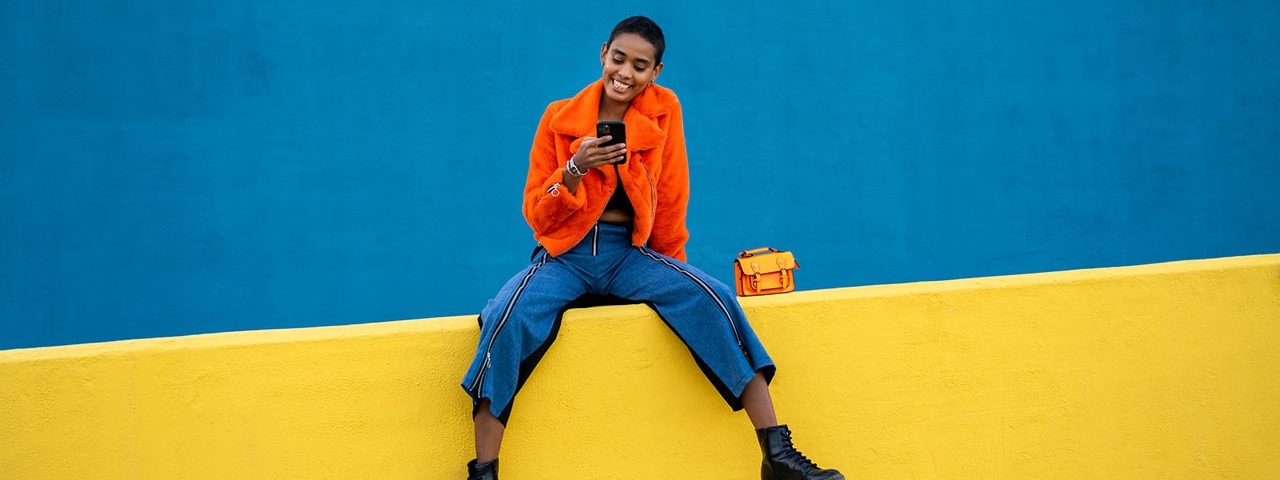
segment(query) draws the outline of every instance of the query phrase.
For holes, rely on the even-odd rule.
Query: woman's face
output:
[[[602,47],[601,56],[603,67],[604,91],[608,99],[622,103],[628,103],[653,81],[662,69],[662,64],[655,64],[656,48],[648,41],[635,33],[622,33]]]

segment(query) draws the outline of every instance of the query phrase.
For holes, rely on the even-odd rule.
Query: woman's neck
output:
[[[630,105],[630,102],[626,103],[619,103],[611,100],[602,92],[598,113],[598,120],[614,120],[619,121],[623,120],[626,112]]]

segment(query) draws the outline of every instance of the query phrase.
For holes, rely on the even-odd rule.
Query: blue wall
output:
[[[474,313],[527,258],[533,240],[518,211],[532,130],[546,102],[569,96],[598,75],[597,50],[614,22],[634,11],[578,8],[565,3],[381,2],[121,1],[5,0],[0,9],[0,349],[230,330],[334,324]],[[804,289],[1133,264],[1280,251],[1280,4],[1269,2],[1036,2],[734,2],[654,1],[646,13],[665,27],[669,45],[660,82],[677,90],[684,104],[693,179],[690,260],[729,281],[729,260],[737,250],[768,244],[797,251]]]

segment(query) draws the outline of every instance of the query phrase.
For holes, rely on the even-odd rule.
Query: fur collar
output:
[[[623,119],[627,127],[627,140],[628,150],[639,151],[650,149],[662,145],[666,139],[666,133],[660,127],[656,119],[672,112],[678,105],[678,100],[673,91],[653,83],[644,89],[632,102]],[[603,78],[587,86],[572,98],[567,99],[550,121],[550,129],[555,133],[576,138],[575,144],[583,137],[594,136],[598,115],[600,96],[603,92]]]

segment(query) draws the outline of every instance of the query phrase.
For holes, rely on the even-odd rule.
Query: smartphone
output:
[[[598,122],[596,136],[598,138],[608,135],[612,136],[611,140],[598,146],[608,146],[623,143],[626,141],[625,123],[621,121],[609,121],[608,120]],[[622,159],[619,164],[627,162],[625,150]]]

